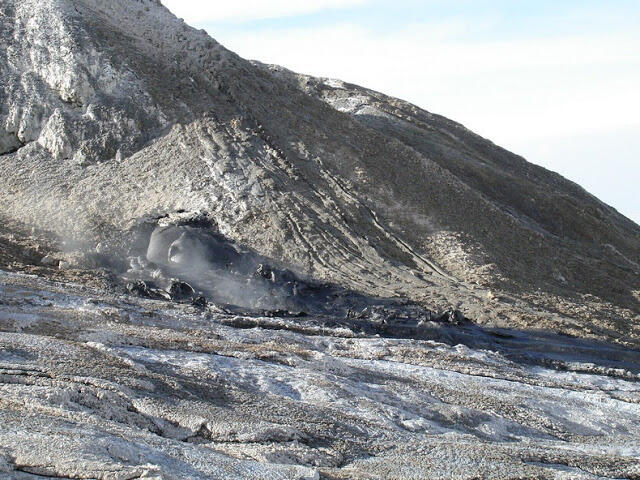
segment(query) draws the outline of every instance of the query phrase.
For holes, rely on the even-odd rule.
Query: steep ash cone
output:
[[[637,335],[640,243],[640,227],[559,175],[537,167],[477,136],[460,125],[396,99],[342,82],[313,78],[238,58],[203,32],[185,25],[157,2],[125,0],[9,0],[0,5],[0,154],[3,187],[0,192],[4,216],[58,233],[63,239],[110,246],[125,262],[128,234],[141,222],[182,211],[209,218],[213,231],[307,276],[371,295],[404,297],[442,309],[455,306],[479,322],[558,328],[573,333],[612,336],[618,340]],[[549,309],[553,314],[539,314],[539,308]]]

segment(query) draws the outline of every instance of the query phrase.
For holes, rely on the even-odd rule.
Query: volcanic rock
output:
[[[59,478],[329,479],[348,478],[637,478],[640,474],[640,227],[572,182],[503,149],[454,122],[398,99],[335,79],[315,78],[240,58],[200,30],[194,30],[154,0],[5,0],[0,3],[0,376],[0,479]]]

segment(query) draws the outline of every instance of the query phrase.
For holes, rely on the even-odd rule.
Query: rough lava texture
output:
[[[498,147],[456,123],[394,98],[336,80],[314,78],[242,59],[151,0],[0,0],[0,365],[0,478],[31,478],[640,478],[640,386],[640,227],[571,182]],[[179,232],[156,249],[152,239],[170,231]]]
[[[638,351],[554,334],[425,323],[415,332],[424,339],[361,334],[346,324],[330,326],[307,319],[249,317],[173,303],[106,294],[101,290],[19,274],[1,273],[0,284],[0,479],[70,478],[239,479],[553,479],[640,478],[640,365]]]

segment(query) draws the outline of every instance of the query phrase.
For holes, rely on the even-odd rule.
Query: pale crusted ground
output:
[[[509,331],[483,333],[472,327],[458,327],[456,342],[446,343],[453,333],[441,326],[424,326],[435,341],[361,336],[345,328],[324,328],[324,334],[292,332],[311,320],[247,319],[263,328],[236,328],[241,318],[164,302],[109,295],[99,291],[4,272],[0,276],[0,458],[0,478],[35,478],[28,474],[61,478],[456,478],[535,478],[548,479],[636,478],[640,477],[640,364],[638,352],[559,336]]]

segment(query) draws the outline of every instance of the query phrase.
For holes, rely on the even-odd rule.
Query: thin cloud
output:
[[[289,0],[239,0],[219,2],[213,2],[209,0],[162,0],[163,5],[189,23],[202,23],[223,21],[236,22],[297,16],[332,9],[337,9],[366,4],[369,0],[317,0],[311,1]]]
[[[511,148],[518,142],[563,134],[579,134],[595,129],[612,129],[640,125],[636,109],[630,106],[640,104],[640,71],[634,68],[640,61],[640,56],[629,47],[635,39],[624,35],[530,39],[509,42],[459,43],[433,34],[439,29],[431,25],[415,26],[400,32],[382,34],[354,25],[344,25],[312,29],[281,29],[268,31],[231,33],[218,40],[244,57],[282,65],[293,70],[318,76],[335,77],[408,100],[424,108],[450,117]]]

